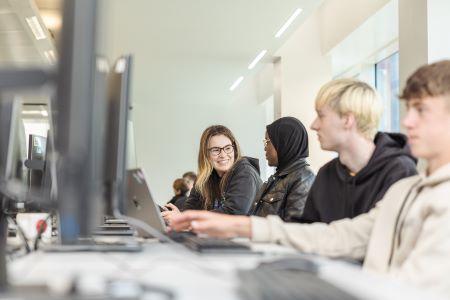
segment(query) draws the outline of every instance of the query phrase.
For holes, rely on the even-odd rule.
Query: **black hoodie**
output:
[[[245,215],[247,214],[256,195],[262,184],[260,176],[259,162],[257,158],[243,157],[238,160],[228,172],[231,172],[228,177],[227,182],[224,187],[224,192],[221,199],[215,199],[214,207],[207,209],[216,212],[228,214]],[[203,198],[198,190],[194,186],[184,206],[184,210],[192,209],[203,210]],[[210,180],[214,180],[217,185],[219,185],[221,179],[217,174],[214,169]]]
[[[354,176],[350,175],[348,169],[336,158],[324,165],[319,171],[308,195],[303,215],[300,221],[305,223],[320,222],[328,223],[343,218],[352,218],[360,214],[367,212],[374,207],[377,201],[381,200],[388,188],[398,180],[417,174],[416,167],[416,160],[412,156],[404,135],[397,133],[378,133],[374,140],[376,147],[374,152],[367,165]]]

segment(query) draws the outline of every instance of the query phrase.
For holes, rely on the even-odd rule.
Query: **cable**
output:
[[[22,239],[24,243],[24,244],[27,254],[31,252],[31,250],[29,246],[28,241],[23,230],[20,225],[19,225],[15,219],[10,216],[7,216],[8,220],[11,220],[15,225],[19,233],[19,235]]]
[[[41,225],[38,229],[38,233],[35,239],[34,244],[34,251],[37,251],[38,249],[38,245],[40,240],[41,240],[42,235],[46,230],[46,226],[45,228],[41,228],[45,226]],[[49,214],[45,220],[45,224],[52,218],[53,214],[53,212],[49,212]]]
[[[56,208],[56,202],[50,201],[42,196],[45,191],[32,188],[28,189],[23,185],[21,181],[13,179],[8,181],[2,180],[0,183],[0,193],[3,197],[8,203],[23,203],[24,207],[27,206],[34,208],[40,208],[38,207],[49,208]],[[17,211],[10,211],[5,209],[10,206],[4,203],[3,212],[8,215],[17,213]]]

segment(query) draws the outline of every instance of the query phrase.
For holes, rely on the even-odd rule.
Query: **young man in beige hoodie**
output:
[[[408,142],[415,157],[423,159],[427,162],[427,169],[425,173],[398,181],[386,193],[382,200],[370,211],[352,219],[344,219],[333,222],[328,225],[323,223],[305,224],[293,224],[283,223],[278,217],[272,216],[265,218],[220,215],[199,211],[190,211],[182,214],[172,221],[171,226],[174,230],[191,226],[193,231],[219,237],[231,237],[240,236],[247,237],[256,242],[270,242],[289,245],[307,253],[312,253],[335,257],[347,257],[360,260],[364,259],[363,269],[381,273],[404,282],[428,289],[446,296],[450,295],[450,61],[448,60],[421,67],[409,78],[401,98],[405,99],[408,108],[403,123],[407,131]]]

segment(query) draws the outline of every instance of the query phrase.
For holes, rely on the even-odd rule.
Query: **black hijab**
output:
[[[280,171],[290,164],[294,161],[299,159],[308,157],[309,153],[308,146],[308,134],[303,124],[297,119],[293,117],[283,117],[266,126],[267,133],[270,139],[278,154],[278,164],[277,171]]]

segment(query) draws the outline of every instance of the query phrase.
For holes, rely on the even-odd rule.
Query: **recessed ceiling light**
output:
[[[52,50],[47,50],[49,51],[45,51],[44,54],[49,63],[53,65],[56,63],[56,59],[55,52]]]
[[[33,17],[25,18],[27,23],[31,30],[37,40],[45,39],[46,37],[45,33],[39,22],[38,18],[35,16],[31,16]]]
[[[250,64],[248,67],[248,69],[253,69],[255,66],[262,58],[267,52],[267,50],[262,50]]]
[[[22,114],[25,115],[32,115],[37,114],[42,115],[41,110],[25,110],[27,111],[22,111]]]
[[[118,73],[123,73],[126,67],[126,60],[124,58],[120,58],[116,63],[115,68],[115,72]]]
[[[96,61],[97,69],[101,72],[105,73],[109,72],[109,66],[107,61],[106,58],[102,57],[97,57]]]
[[[303,10],[299,8],[295,10],[293,14],[279,30],[276,34],[275,37],[277,38],[281,36],[284,32],[292,23],[295,19],[302,11]]]
[[[240,76],[232,85],[230,88],[230,91],[234,91],[240,83],[241,83],[244,78],[243,76]]]

